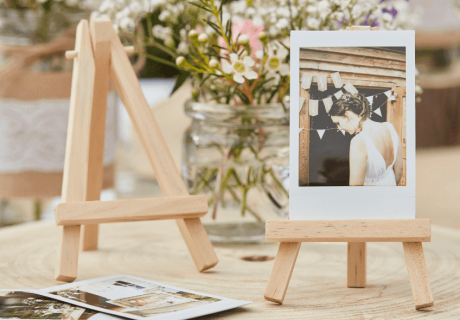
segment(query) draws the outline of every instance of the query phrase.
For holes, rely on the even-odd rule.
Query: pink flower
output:
[[[263,49],[263,44],[258,38],[259,34],[263,31],[264,26],[255,25],[252,20],[243,20],[245,21],[240,21],[232,25],[232,39],[234,43],[236,43],[238,35],[246,34],[249,38],[249,45],[251,49],[251,55],[255,56],[255,52]],[[218,42],[220,46],[228,49],[225,41],[223,37],[219,37]],[[223,53],[229,53],[226,49]]]

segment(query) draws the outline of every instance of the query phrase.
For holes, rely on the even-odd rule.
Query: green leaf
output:
[[[190,72],[183,72],[181,73],[180,73],[177,79],[174,87],[170,94],[170,96],[177,90],[181,87],[188,78],[190,76]]]

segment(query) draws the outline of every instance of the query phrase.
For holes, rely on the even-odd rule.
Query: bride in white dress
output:
[[[373,121],[369,118],[370,108],[369,103],[363,94],[352,95],[346,92],[342,97],[335,102],[331,108],[329,113],[333,122],[337,125],[340,130],[344,130],[350,134],[355,135],[352,139],[350,145],[350,171],[349,186],[397,186],[402,176],[403,168],[402,149],[400,139],[393,125],[387,122],[382,123]]]

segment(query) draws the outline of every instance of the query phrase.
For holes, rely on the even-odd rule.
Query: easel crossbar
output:
[[[431,224],[429,219],[411,219],[389,220],[372,220],[313,220],[309,221],[297,220],[275,220],[267,221],[266,226],[266,241],[269,242],[431,242]]]
[[[109,201],[87,201],[63,203],[57,205],[54,211],[57,225],[73,225],[92,224],[122,222],[132,221],[155,220],[174,219],[199,218],[205,215],[208,210],[206,196],[202,195],[198,196],[184,196],[142,199],[132,199]]]

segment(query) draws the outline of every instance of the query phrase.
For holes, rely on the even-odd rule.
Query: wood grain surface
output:
[[[151,221],[101,225],[99,250],[80,253],[78,281],[92,278],[124,273],[189,289],[239,299],[255,301],[252,305],[199,319],[409,319],[460,319],[460,231],[432,225],[432,242],[423,244],[435,305],[420,311],[415,311],[402,243],[367,243],[367,288],[347,288],[347,243],[303,243],[300,250],[283,306],[264,300],[263,295],[273,264],[269,258],[276,255],[279,243],[239,246],[235,245],[215,246],[216,252],[221,262],[212,270],[202,273],[197,272],[174,221]],[[5,228],[0,231],[0,289],[37,289],[60,284],[53,279],[58,233],[58,229],[53,222],[40,222]],[[266,255],[266,261],[246,261],[241,258]]]

